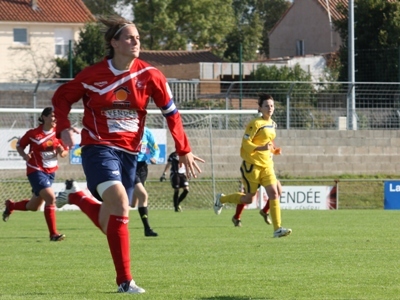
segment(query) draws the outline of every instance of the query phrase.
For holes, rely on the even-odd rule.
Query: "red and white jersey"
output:
[[[172,94],[165,77],[159,70],[136,57],[130,70],[121,71],[114,68],[108,58],[100,62],[84,69],[71,81],[60,86],[54,95],[52,101],[57,122],[57,135],[63,130],[70,127],[68,117],[72,104],[82,99],[84,104],[83,129],[81,133],[81,145],[101,144],[132,153],[140,152],[141,139],[143,134],[149,99],[151,97],[166,119],[172,136],[175,142],[176,150],[180,156],[191,151],[187,137],[184,131],[180,115],[174,103]]]
[[[58,146],[62,144],[60,140],[56,138],[56,132],[53,130],[46,132],[42,131],[44,130],[41,124],[39,127],[29,130],[21,137],[16,145],[24,149],[29,146],[28,152],[26,153],[31,153],[31,157],[27,163],[27,175],[38,170],[47,173],[51,173],[55,172],[58,168],[58,163],[57,154],[56,150]]]

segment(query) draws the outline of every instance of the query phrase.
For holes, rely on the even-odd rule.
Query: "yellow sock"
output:
[[[279,199],[272,199],[274,200],[269,200],[270,202],[270,213],[272,222],[274,227],[274,231],[281,227],[281,215],[280,204]]]
[[[241,204],[241,200],[240,202],[241,197],[245,195],[246,194],[242,193],[236,192],[238,193],[235,193],[223,196],[220,198],[220,202],[224,204],[226,203]]]

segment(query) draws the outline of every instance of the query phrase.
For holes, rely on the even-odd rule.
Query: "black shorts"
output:
[[[144,161],[139,161],[141,162],[137,162],[136,176],[135,179],[135,186],[137,183],[141,183],[144,185],[148,175],[148,166],[146,162]]]
[[[170,178],[172,188],[176,189],[188,187],[189,185],[189,183],[185,174],[177,173],[176,174],[172,174]]]

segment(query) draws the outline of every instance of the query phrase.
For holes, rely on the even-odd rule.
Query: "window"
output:
[[[55,39],[55,55],[58,57],[67,57],[69,52],[69,41],[72,40],[72,30],[68,29],[55,29],[54,33]]]
[[[23,28],[14,28],[13,31],[14,43],[28,44],[27,29]]]
[[[305,51],[304,40],[297,40],[296,43],[296,56],[303,56],[305,55]]]

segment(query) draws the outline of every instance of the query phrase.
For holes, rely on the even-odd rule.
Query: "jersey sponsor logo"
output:
[[[101,87],[105,86],[108,82],[106,81],[103,81],[99,82],[95,82],[94,85],[97,86]]]
[[[138,89],[143,89],[145,88],[145,84],[144,81],[138,80],[135,78],[136,82],[135,87]]]
[[[117,109],[108,109],[110,110],[105,110],[101,113],[105,116],[110,119],[134,119],[138,118],[138,114],[137,114],[136,110]]]
[[[127,100],[129,94],[131,94],[131,93],[127,87],[119,87],[113,92],[116,98],[116,100],[122,101]]]
[[[41,156],[43,160],[48,160],[53,158],[56,157],[56,153],[53,151],[43,151],[42,153],[41,151]]]
[[[242,137],[247,140],[250,138],[249,134],[246,134]]]
[[[122,107],[129,108],[130,106],[130,102],[128,101],[113,101],[113,102],[112,106],[115,107],[124,108]]]
[[[139,128],[138,123],[140,122],[136,119],[134,120],[130,119],[122,120],[109,119],[107,122],[108,128],[110,133],[121,132],[138,132]]]

